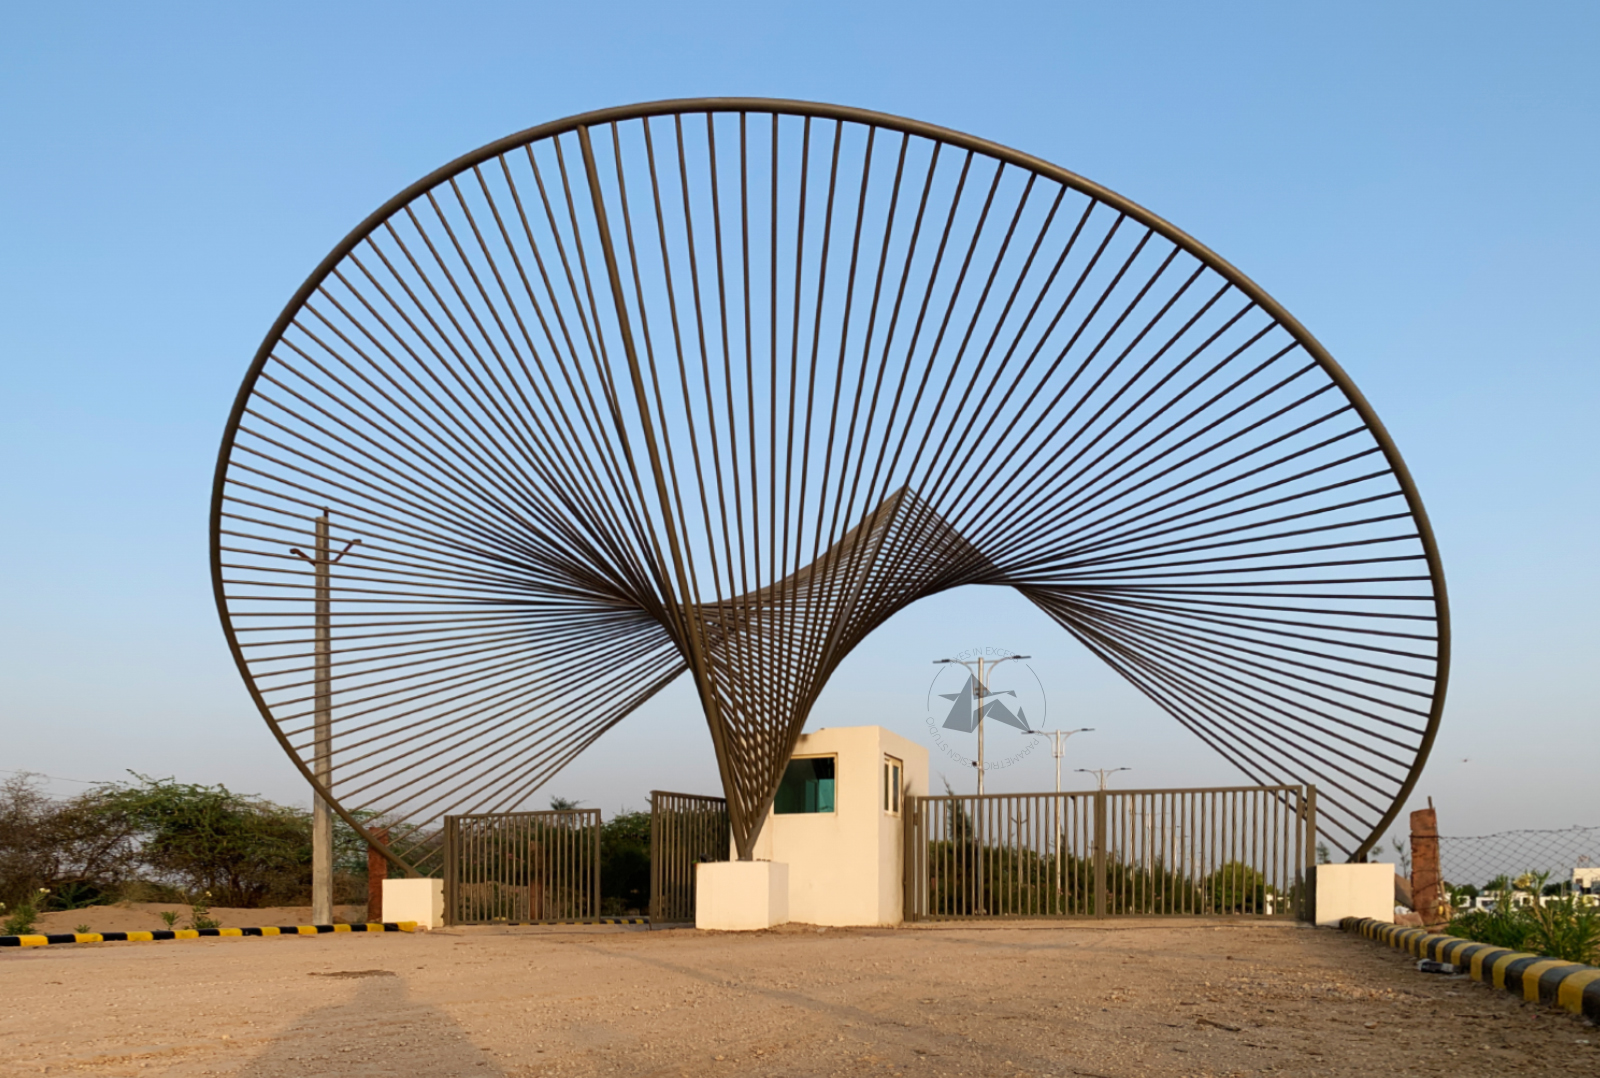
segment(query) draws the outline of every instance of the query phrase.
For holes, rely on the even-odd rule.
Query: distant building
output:
[[[1587,867],[1575,867],[1572,871],[1572,886],[1575,891],[1581,891],[1587,894],[1600,894],[1600,866],[1589,866]]]

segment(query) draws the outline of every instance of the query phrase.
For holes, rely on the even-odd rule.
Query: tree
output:
[[[601,831],[601,895],[603,908],[617,916],[629,909],[647,909],[650,899],[651,846],[651,813],[646,811],[625,812],[615,816],[603,825]]]
[[[117,821],[139,840],[141,861],[158,875],[193,896],[209,891],[216,905],[246,907],[260,905],[270,898],[299,898],[306,887],[310,869],[310,813],[228,790],[224,785],[206,786],[136,775],[137,783],[101,785],[93,794],[99,813]]]
[[[1207,878],[1206,884],[1212,907],[1218,912],[1249,913],[1265,913],[1267,905],[1266,898],[1272,891],[1261,872],[1239,861],[1226,862]]]
[[[132,878],[138,864],[138,847],[134,830],[127,821],[104,811],[95,791],[62,802],[49,797],[40,790],[37,776],[20,773],[0,785],[0,900],[12,904],[36,897],[42,888],[49,892],[48,907],[68,910],[112,899],[122,885]]]

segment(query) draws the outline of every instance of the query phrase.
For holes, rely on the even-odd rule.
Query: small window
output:
[[[883,803],[884,811],[893,815],[899,815],[902,790],[903,765],[901,760],[886,755],[883,766]]]
[[[775,797],[774,810],[776,814],[827,813],[835,812],[835,756],[793,759],[789,762]]]

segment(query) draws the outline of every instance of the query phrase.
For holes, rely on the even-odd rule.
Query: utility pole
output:
[[[332,889],[333,863],[332,812],[319,790],[331,789],[332,755],[332,730],[331,570],[359,540],[352,539],[337,556],[330,556],[330,514],[326,507],[315,523],[315,558],[294,547],[290,552],[312,564],[314,572],[314,685],[313,689],[314,735],[313,773],[320,789],[314,790],[312,832],[312,923],[331,924],[333,917]]]
[[[1075,769],[1076,772],[1096,775],[1098,779],[1098,791],[1105,791],[1107,787],[1108,776],[1118,772],[1131,770],[1131,768],[1120,767],[1111,769]]]
[[[1036,730],[1022,731],[1026,734],[1033,736],[1049,736],[1052,742],[1052,752],[1055,764],[1055,790],[1057,794],[1061,793],[1062,763],[1066,741],[1076,733],[1087,732],[1092,732],[1095,728],[1080,728],[1069,731],[1050,731]]]
[[[976,725],[977,741],[977,794],[984,795],[985,763],[983,716],[988,695],[985,666],[985,659],[980,655],[974,664],[963,660],[953,659],[935,660],[935,664],[957,664],[962,665],[975,673],[975,693],[978,699],[978,708]],[[1027,659],[1031,657],[1026,655],[1010,655],[988,663],[987,668],[989,672],[1005,661]]]

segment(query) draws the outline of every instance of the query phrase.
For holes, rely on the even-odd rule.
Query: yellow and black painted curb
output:
[[[132,932],[37,934],[0,936],[0,947],[34,947],[58,944],[179,940],[218,937],[248,937],[309,936],[332,933],[353,933],[414,932],[418,924],[413,921],[362,924],[311,925],[243,928],[223,928]]]
[[[1405,951],[1418,958],[1452,964],[1474,979],[1520,995],[1527,1001],[1553,1004],[1600,1024],[1600,968],[1517,951],[1366,918],[1346,918],[1341,921],[1341,928]]]

